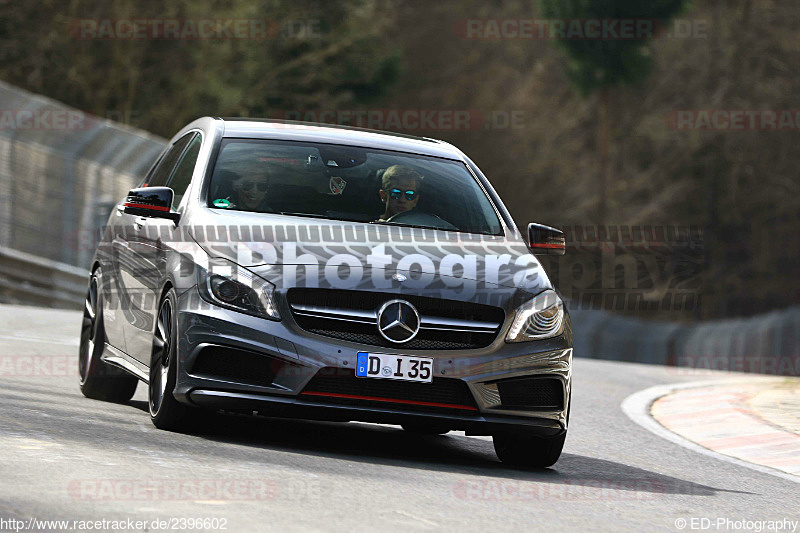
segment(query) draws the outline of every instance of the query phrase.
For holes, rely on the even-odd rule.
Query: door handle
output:
[[[137,217],[134,221],[134,225],[137,230],[141,230],[144,226],[146,219],[145,217]]]

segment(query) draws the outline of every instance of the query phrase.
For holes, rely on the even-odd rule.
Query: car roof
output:
[[[253,138],[287,140],[347,145],[418,154],[457,160],[463,160],[463,154],[455,147],[445,142],[434,139],[403,134],[346,126],[283,120],[242,118],[217,118],[224,123],[223,138]]]

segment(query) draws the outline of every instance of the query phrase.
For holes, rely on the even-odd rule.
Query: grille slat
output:
[[[401,298],[412,304],[421,315],[421,330],[411,341],[401,344],[403,348],[421,350],[444,350],[473,349],[487,346],[493,342],[506,316],[502,308],[481,304],[412,295],[401,295],[363,291],[293,288],[288,291],[287,297],[295,320],[301,328],[317,334],[356,343],[379,346],[399,346],[386,340],[378,333],[375,312],[388,300]]]

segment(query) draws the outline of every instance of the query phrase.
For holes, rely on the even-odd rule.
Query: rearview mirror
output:
[[[544,225],[531,222],[528,226],[529,245],[534,254],[543,255],[565,255],[565,240],[564,233],[560,230]]]
[[[180,215],[171,211],[171,206],[173,201],[174,193],[172,189],[168,187],[145,187],[130,190],[124,204],[124,212],[131,215],[148,217],[169,219],[177,222],[180,217]]]

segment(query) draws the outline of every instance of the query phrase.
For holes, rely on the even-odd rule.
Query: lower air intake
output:
[[[564,409],[564,390],[561,380],[554,378],[531,377],[533,378],[514,378],[497,382],[498,391],[500,395],[501,407],[505,409],[554,410]]]

